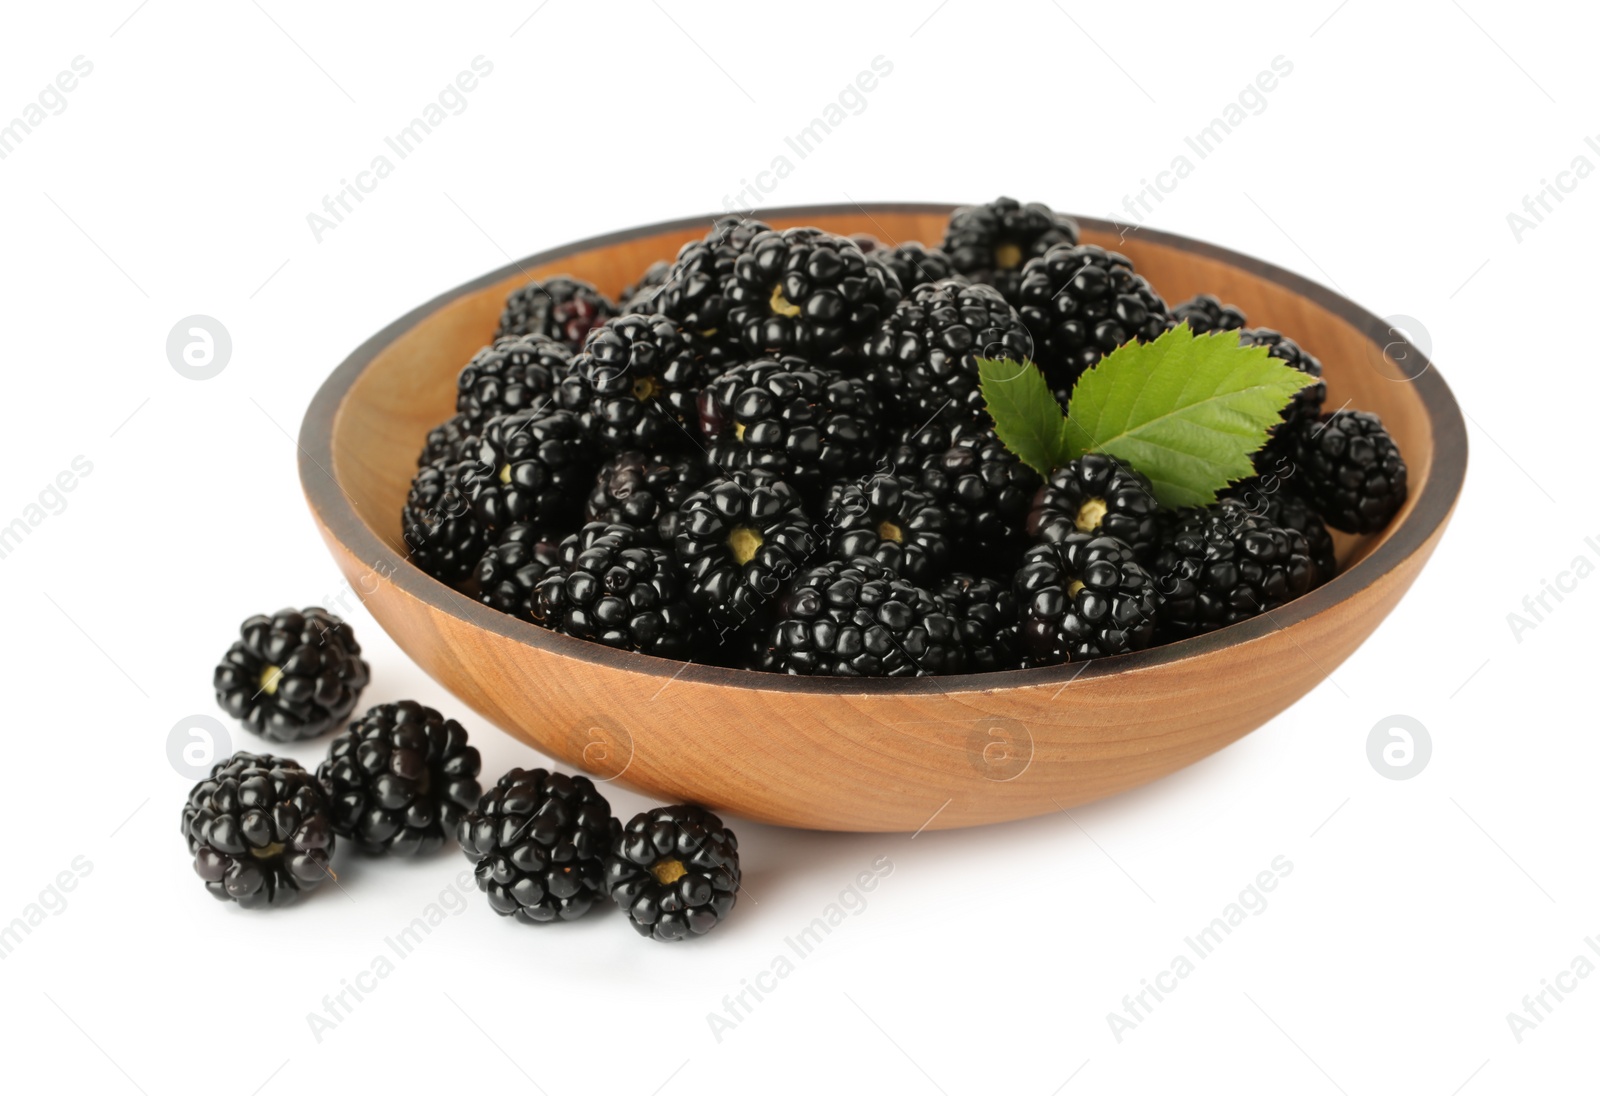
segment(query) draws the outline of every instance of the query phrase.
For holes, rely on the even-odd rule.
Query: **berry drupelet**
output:
[[[879,406],[867,382],[824,367],[811,367],[802,358],[761,358],[729,369],[702,390],[698,403],[701,430],[708,443],[707,462],[724,473],[743,470],[770,471],[810,497],[819,496],[827,484],[871,466],[878,425]]]
[[[979,385],[979,357],[1023,359],[1032,355],[1032,340],[1020,317],[993,286],[945,281],[919,286],[905,297],[864,343],[862,355],[866,370],[886,409],[897,414],[905,425],[920,425],[938,416],[948,421],[987,422],[987,413]]]
[[[462,370],[457,379],[457,411],[469,421],[480,423],[493,416],[544,409],[558,394],[558,385],[570,368],[573,353],[566,345],[546,336],[536,334],[501,339],[479,351]]]
[[[1150,574],[1138,562],[1132,549],[1114,538],[1073,532],[1028,550],[1013,583],[1020,619],[1018,636],[1025,667],[1044,666],[1142,650],[1154,642],[1161,597]]]
[[[829,490],[823,509],[835,558],[869,557],[912,582],[926,585],[943,575],[948,568],[953,549],[948,508],[897,475],[879,474],[863,479],[839,483]]]
[[[692,659],[698,652],[699,626],[687,599],[687,587],[677,561],[664,549],[642,543],[641,534],[627,526],[609,526],[601,536],[576,535],[562,549],[563,563],[546,573],[534,589],[530,612],[535,622],[563,633],[612,647],[680,660]]]
[[[469,483],[481,475],[476,459],[453,460],[440,460],[421,468],[413,479],[401,517],[402,535],[411,561],[426,573],[447,583],[455,583],[469,576],[487,546],[488,535],[473,509],[464,481]],[[462,444],[462,450],[475,455],[480,445],[479,438],[470,437]]]
[[[554,526],[576,516],[593,470],[593,447],[580,417],[567,410],[543,411],[532,411],[492,418],[483,429],[475,461],[463,474],[461,485],[484,529],[493,532],[522,521]]]
[[[631,526],[643,534],[643,543],[669,543],[675,514],[685,499],[702,485],[710,475],[711,467],[701,454],[648,454],[634,450],[624,450],[608,460],[601,468],[585,502],[584,515],[586,521]],[[660,532],[663,519],[667,519],[665,533]]]
[[[1215,630],[1277,608],[1306,592],[1312,585],[1313,569],[1306,538],[1297,532],[1277,526],[1236,499],[1225,499],[1207,508],[1186,510],[1177,515],[1150,568],[1163,597],[1161,620],[1164,639],[1179,639]]]
[[[656,808],[635,816],[617,835],[605,863],[606,890],[639,934],[659,941],[672,942],[708,933],[726,918],[734,906],[741,879],[737,838],[714,813],[689,804]]]
[[[560,342],[575,352],[583,346],[590,329],[617,314],[616,306],[586,282],[560,275],[543,282],[533,281],[508,296],[495,337],[542,335]]]
[[[334,833],[353,840],[363,852],[374,855],[414,856],[435,852],[453,832],[460,815],[478,804],[480,759],[460,724],[412,700],[373,706],[334,741],[316,775],[328,794]]]
[[[941,249],[950,255],[956,271],[974,280],[995,286],[1009,297],[1014,290],[1021,269],[1027,261],[1041,255],[1054,246],[1077,244],[1079,227],[1071,218],[1055,212],[1042,203],[1020,203],[1008,197],[1001,197],[987,204],[958,209],[951,216]]]
[[[1380,530],[1396,515],[1408,496],[1408,471],[1399,449],[1376,414],[1341,409],[1313,421],[1301,421],[1289,427],[1285,450],[1294,465],[1295,487],[1331,527],[1350,533],[1364,534]]]
[[[349,717],[371,675],[351,628],[338,617],[316,606],[300,611],[286,608],[270,616],[254,615],[240,625],[240,638],[230,646],[214,672],[213,683],[218,704],[251,731],[274,742],[300,741],[324,734]]]
[[[607,322],[591,333],[583,351],[573,362],[572,372],[590,391],[590,413],[596,436],[611,450],[665,448],[679,450],[692,443],[696,415],[695,400],[705,377],[692,341],[675,322],[662,316],[626,315]]]
[[[334,877],[328,866],[336,842],[326,795],[314,776],[291,759],[240,752],[214,766],[210,775],[192,788],[182,814],[182,831],[194,860],[194,868],[213,897],[251,909],[282,907]]]
[[[1133,549],[1137,559],[1147,561],[1161,537],[1160,510],[1148,479],[1113,457],[1091,452],[1056,469],[1036,495],[1026,525],[1029,537],[1053,542],[1072,532],[1114,537]]]
[[[587,777],[515,768],[506,773],[457,823],[457,836],[463,852],[475,863],[475,877],[494,911],[530,925],[578,919],[606,894],[604,861],[618,827],[609,805]]]
[[[776,674],[889,677],[958,673],[966,667],[966,656],[958,620],[941,597],[905,579],[872,558],[858,557],[848,560],[836,560],[805,571],[781,599],[777,621],[757,645],[752,668]]]

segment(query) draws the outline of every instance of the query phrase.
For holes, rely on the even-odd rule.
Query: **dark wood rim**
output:
[[[571,243],[503,266],[446,292],[397,319],[353,351],[321,386],[308,407],[299,436],[299,467],[303,488],[316,517],[360,560],[394,564],[387,580],[417,599],[477,627],[562,656],[632,672],[734,688],[836,695],[966,693],[1060,684],[1071,679],[1154,667],[1250,641],[1307,619],[1377,581],[1428,542],[1447,520],[1464,482],[1468,447],[1462,414],[1446,382],[1421,349],[1394,333],[1383,320],[1322,285],[1266,262],[1209,243],[1142,227],[1139,235],[1160,244],[1222,262],[1282,285],[1343,319],[1380,347],[1403,342],[1410,362],[1422,362],[1422,372],[1411,381],[1423,402],[1434,437],[1433,461],[1423,489],[1408,514],[1382,544],[1330,582],[1278,610],[1202,636],[1133,653],[1078,664],[991,673],[884,679],[797,677],[671,661],[575,639],[517,619],[464,596],[421,571],[387,545],[362,518],[333,475],[332,428],[340,406],[359,375],[380,351],[443,305],[523,271],[585,251],[638,238],[710,225],[710,215],[639,227]],[[757,219],[788,220],[864,213],[948,215],[957,206],[937,203],[875,203],[772,208],[752,212]],[[1078,217],[1079,224],[1099,232],[1118,232],[1124,227],[1102,219]]]

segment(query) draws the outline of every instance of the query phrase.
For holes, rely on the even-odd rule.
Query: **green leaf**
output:
[[[995,424],[996,434],[1007,449],[1026,465],[1045,476],[1066,460],[1066,423],[1059,404],[1040,370],[1033,363],[979,358],[978,362],[981,392]]]
[[[1069,401],[1064,436],[1068,458],[1095,451],[1115,456],[1150,478],[1158,502],[1169,508],[1215,503],[1218,490],[1255,473],[1249,456],[1261,448],[1291,397],[1314,379],[1269,356],[1265,346],[1240,347],[1237,332],[1218,332],[1196,337],[1187,325],[1179,325],[1147,344],[1131,343],[1116,349],[1078,379]]]

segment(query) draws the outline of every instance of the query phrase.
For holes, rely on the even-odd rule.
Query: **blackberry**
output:
[[[850,233],[847,238],[856,245],[864,254],[871,255],[883,251],[887,246],[874,235],[864,232]]]
[[[472,433],[474,422],[469,416],[457,414],[429,432],[424,448],[418,459],[418,468],[440,463],[454,464],[472,453],[469,447],[476,445]]]
[[[777,619],[756,649],[753,668],[774,673],[867,677],[912,676],[957,673],[966,667],[959,620],[941,597],[895,574],[890,568],[868,557],[832,561],[806,571],[782,597]]]
[[[1001,443],[991,426],[934,421],[919,427],[904,428],[889,460],[899,474],[912,476],[917,486],[947,506],[951,530],[965,564],[987,575],[1010,574],[1015,570],[1014,556],[1020,549],[1024,522],[1042,480]]]
[[[880,473],[864,480],[838,483],[829,491],[824,509],[829,527],[832,551],[837,558],[870,557],[910,581],[926,585],[946,572],[953,551],[947,509],[900,477]]]
[[[946,577],[934,590],[947,603],[956,622],[967,656],[968,670],[975,672],[990,672],[1017,668],[1020,660],[1017,632],[1018,616],[1016,599],[1009,582],[965,573],[956,573]]]
[[[637,281],[626,287],[620,299],[619,314],[656,314],[655,297],[672,276],[672,264],[660,259],[650,265]]]
[[[816,362],[852,347],[874,330],[900,299],[900,286],[885,266],[869,263],[859,247],[849,240],[811,227],[757,233],[734,262],[731,275],[722,280],[722,294],[729,303],[726,318],[727,329],[747,354],[794,354]]]
[[[761,472],[736,472],[713,480],[683,503],[676,523],[673,550],[687,574],[691,599],[723,637],[760,627],[771,614],[773,598],[819,547],[819,538],[801,510],[798,495],[783,481]]]
[[[907,294],[920,285],[952,279],[964,285],[970,280],[957,272],[949,254],[937,247],[930,248],[919,242],[910,241],[891,248],[867,252],[869,261],[885,267],[894,274],[903,294]]]
[[[240,752],[214,766],[209,776],[193,786],[182,814],[182,831],[194,860],[194,869],[214,897],[251,909],[284,907],[333,877],[328,865],[336,843],[325,793],[313,775],[291,759]]]
[[[1167,329],[1169,318],[1167,306],[1124,256],[1093,245],[1055,247],[1023,267],[1013,300],[1032,337],[1036,360],[1063,401],[1079,376],[1118,346],[1133,341],[1152,341]]]
[[[1246,318],[1242,311],[1230,305],[1225,305],[1215,296],[1208,294],[1199,294],[1171,308],[1173,322],[1187,323],[1197,335],[1217,331],[1240,330],[1246,326]]]
[[[1162,630],[1167,639],[1179,639],[1212,631],[1274,609],[1308,591],[1314,570],[1304,535],[1273,524],[1236,499],[1224,499],[1210,507],[1179,512],[1150,568],[1163,595]]]
[[[1287,451],[1294,464],[1297,489],[1329,525],[1344,532],[1363,534],[1382,530],[1404,504],[1408,491],[1408,471],[1400,451],[1376,414],[1340,409],[1313,422],[1301,421],[1288,428]]]
[[[562,343],[575,353],[582,348],[591,329],[617,314],[616,306],[587,282],[559,275],[543,282],[532,281],[507,297],[495,338],[531,335],[543,335]]]
[[[1282,528],[1299,533],[1306,538],[1308,552],[1313,568],[1311,587],[1318,586],[1330,580],[1338,571],[1333,539],[1324,522],[1308,502],[1268,476],[1245,481],[1228,489],[1227,496],[1241,502],[1253,513]]]
[[[692,342],[674,321],[660,316],[627,315],[608,321],[591,333],[583,352],[573,361],[573,372],[591,392],[590,411],[597,436],[612,450],[635,448],[683,448],[692,433],[695,420],[695,400],[704,377]]]
[[[479,599],[497,610],[526,619],[530,619],[532,593],[535,585],[558,562],[558,541],[529,523],[514,523],[501,531],[495,544],[484,553],[474,571]]]
[[[558,384],[570,368],[573,353],[563,344],[542,334],[500,338],[492,345],[479,351],[462,370],[457,379],[457,412],[474,422],[482,422],[493,416],[545,409],[558,394]]]
[[[617,828],[610,806],[588,778],[535,769],[512,768],[457,823],[457,837],[464,852],[475,864],[475,879],[496,912],[529,924],[576,920],[606,893],[604,861]]]
[[[469,576],[487,546],[487,534],[474,511],[463,483],[476,476],[478,467],[475,461],[469,459],[458,461],[440,460],[423,467],[414,478],[401,517],[402,533],[411,561],[426,573],[447,583],[455,583]],[[463,443],[463,451],[475,451],[480,441],[474,436]]]
[[[526,411],[493,418],[484,427],[476,458],[461,474],[461,487],[470,499],[478,519],[487,530],[498,531],[516,522],[533,522],[554,526],[575,515],[593,469],[592,448],[581,419],[570,411]]]
[[[1032,354],[1032,341],[1020,317],[995,288],[987,285],[963,285],[949,280],[919,286],[903,299],[863,344],[864,368],[887,408],[897,410],[905,423],[916,424],[938,417],[951,421],[987,422],[987,413],[979,387],[978,357],[1025,359]]]
[[[737,838],[714,813],[692,805],[659,807],[635,816],[617,835],[605,863],[605,889],[640,935],[667,942],[705,935],[726,918],[734,906],[741,878]]]
[[[626,527],[611,526],[606,534],[597,537],[537,582],[532,601],[533,620],[562,633],[620,649],[638,651],[658,657],[685,660],[697,653],[698,622],[687,601],[687,588],[677,561],[665,550],[640,543],[640,533]]]
[[[1271,328],[1249,328],[1244,313],[1233,306],[1224,305],[1214,296],[1202,293],[1172,309],[1172,323],[1187,323],[1197,335],[1218,331],[1238,331],[1241,346],[1259,345],[1267,347],[1269,355],[1317,379],[1316,383],[1300,390],[1284,414],[1285,419],[1315,420],[1321,413],[1326,396],[1326,385],[1321,381],[1323,370],[1320,361],[1303,349],[1292,339]]]
[[[739,339],[727,320],[732,303],[725,294],[732,283],[734,264],[755,237],[772,230],[762,222],[729,216],[718,219],[706,237],[683,246],[652,302],[655,311],[676,321],[699,342],[709,367],[719,370],[735,352]]]
[[[274,742],[300,741],[321,735],[348,719],[371,676],[350,626],[324,609],[313,607],[298,611],[288,607],[270,616],[254,614],[240,625],[240,638],[231,645],[214,671],[213,684],[218,704],[251,731]]]
[[[666,533],[659,533],[663,519],[675,514],[682,502],[705,482],[712,470],[701,455],[649,454],[627,449],[613,457],[602,466],[585,503],[585,521],[627,525],[644,533],[643,543],[670,543],[673,521],[668,520]]]
[[[1019,635],[1024,667],[1044,666],[1142,650],[1154,642],[1161,596],[1150,574],[1137,561],[1132,548],[1114,538],[1073,532],[1027,550],[1013,583],[1020,616]]]
[[[1160,512],[1148,478],[1110,456],[1091,452],[1055,470],[1035,497],[1026,525],[1028,535],[1036,539],[1054,541],[1071,532],[1114,537],[1133,549],[1136,558],[1146,562],[1161,538]]]
[[[995,286],[1009,297],[1015,289],[1021,269],[1027,261],[1058,245],[1075,245],[1078,240],[1078,225],[1069,217],[1056,213],[1043,203],[1020,203],[1008,197],[1001,197],[987,204],[957,209],[951,216],[942,245],[956,271],[976,281]]]
[[[698,402],[701,431],[708,441],[708,462],[723,472],[752,469],[770,472],[810,495],[820,494],[826,484],[871,465],[879,405],[865,380],[807,364],[802,358],[762,358],[728,370],[702,390]]]
[[[334,833],[354,840],[362,851],[374,855],[414,856],[435,852],[453,832],[458,817],[478,803],[480,758],[460,724],[412,700],[373,706],[332,743],[328,756],[316,773],[328,795]]]

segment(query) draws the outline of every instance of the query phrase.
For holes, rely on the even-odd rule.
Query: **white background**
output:
[[[1585,178],[1520,241],[1506,215],[1581,154],[1598,166],[1594,17],[1569,4],[1429,2],[1105,6],[1078,2],[720,5],[514,0],[444,6],[124,0],[109,4],[11,6],[0,42],[0,121],[22,110],[79,54],[94,70],[0,165],[6,417],[0,525],[18,516],[80,454],[94,469],[0,566],[5,643],[6,832],[0,923],[20,914],[79,856],[93,868],[0,966],[1,1085],[111,1093],[354,1091],[651,1092],[743,1091],[1437,1093],[1591,1091],[1600,976],[1586,979],[1518,1042],[1506,1018],[1600,937],[1593,674],[1600,580],[1586,579],[1520,638],[1506,617],[1595,546],[1592,293],[1600,178]],[[678,948],[641,941],[612,912],[544,931],[493,917],[477,892],[320,1042],[307,1022],[467,865],[454,851],[420,864],[339,859],[340,884],[289,910],[256,916],[212,901],[193,874],[177,829],[188,780],[169,765],[166,740],[175,721],[214,709],[209,672],[246,614],[339,597],[342,586],[301,501],[292,437],[314,388],[355,344],[421,300],[513,258],[595,233],[718,209],[879,54],[894,71],[765,201],[984,200],[1002,192],[1091,216],[1116,212],[1280,54],[1294,70],[1147,221],[1257,255],[1333,285],[1377,314],[1410,316],[1469,415],[1472,470],[1452,528],[1413,591],[1368,644],[1292,710],[1221,754],[1142,791],[1063,815],[969,832],[823,836],[738,823],[749,895],[711,939]],[[493,74],[337,228],[316,241],[305,219],[480,54]],[[1269,901],[1119,1042],[1106,1020],[1279,855],[1294,865]],[[708,1019],[878,857],[894,865],[868,902],[719,1042]],[[536,755],[466,713],[352,607],[375,674],[367,703],[413,697],[465,718],[491,777]],[[164,343],[176,320],[199,312],[223,321],[235,348],[220,377],[195,383],[169,367]],[[1434,754],[1416,778],[1388,780],[1368,762],[1368,732],[1395,713],[1425,724]],[[618,790],[612,803],[624,818],[652,803]],[[326,742],[287,750],[312,765]]]

